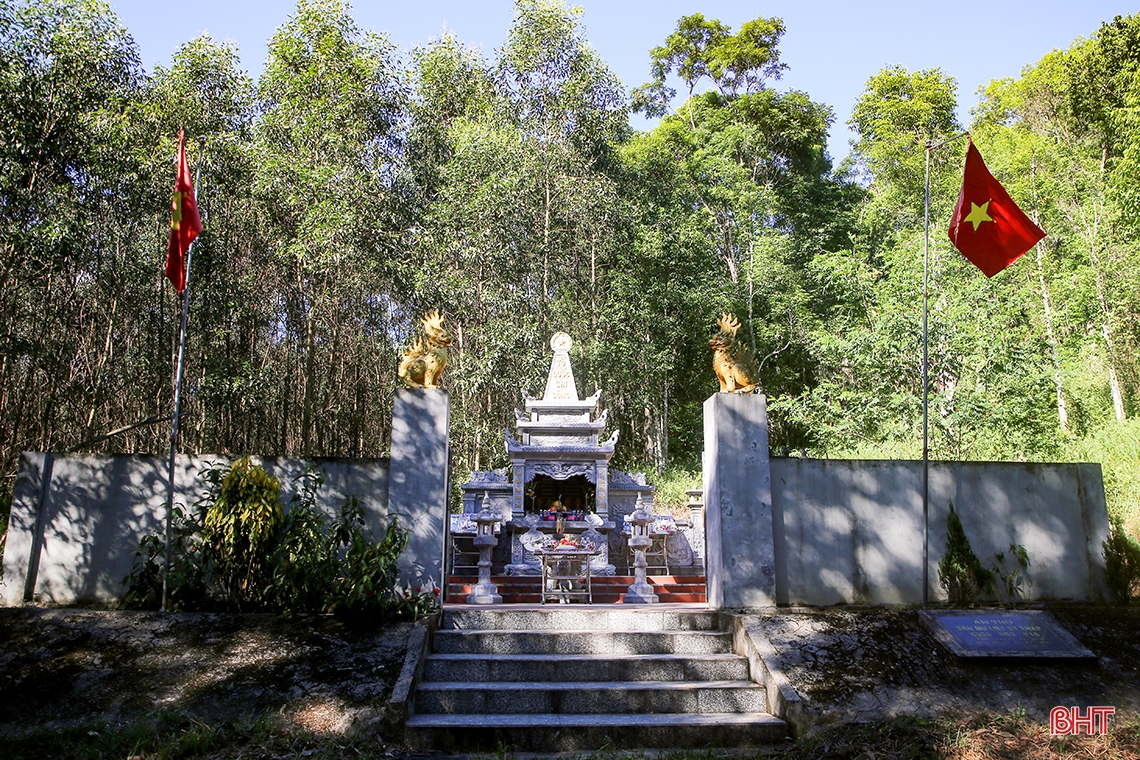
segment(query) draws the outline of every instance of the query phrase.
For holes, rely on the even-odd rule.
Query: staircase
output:
[[[574,605],[539,608],[445,608],[414,697],[414,710],[404,726],[408,747],[446,751],[489,751],[500,750],[551,752],[646,748],[748,747],[782,740],[788,731],[785,722],[768,713],[765,688],[749,679],[747,659],[732,653],[731,635],[717,629],[718,614],[710,611],[643,607],[629,609]]]
[[[654,588],[660,603],[689,603],[704,604],[706,600],[705,575],[695,576],[648,576],[647,580]],[[490,581],[495,584],[504,604],[536,604],[540,602],[540,580],[538,576],[493,576]],[[593,604],[612,604],[624,601],[626,589],[634,582],[633,576],[593,576],[592,581]],[[453,575],[448,578],[447,602],[462,604],[477,581],[476,577],[465,575]]]

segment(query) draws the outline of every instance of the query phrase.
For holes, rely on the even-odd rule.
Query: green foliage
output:
[[[206,512],[202,531],[203,550],[211,562],[213,580],[226,602],[239,610],[262,602],[261,596],[271,577],[271,550],[284,519],[280,504],[280,483],[261,467],[253,464],[249,456],[235,461],[226,471],[210,470],[206,476],[217,489],[213,503]]]
[[[171,518],[170,569],[167,578],[168,611],[210,610],[219,605],[211,597],[207,581],[210,567],[210,559],[201,541],[201,537],[206,508],[204,498],[190,512],[178,505],[174,506]],[[121,603],[125,609],[160,609],[162,600],[166,542],[163,531],[144,535],[140,540],[130,572],[122,582],[125,590]]]
[[[744,23],[736,34],[718,20],[706,20],[701,12],[679,19],[675,32],[668,36],[664,45],[650,50],[652,81],[632,92],[633,107],[651,116],[664,116],[675,92],[664,84],[668,76],[675,72],[686,85],[691,99],[697,83],[707,77],[724,97],[733,97],[738,94],[759,91],[768,79],[778,79],[787,66],[779,61],[778,43],[786,29],[781,19],[759,17]]]
[[[1125,530],[1134,535],[1140,535],[1140,468],[1136,467],[1140,459],[1140,419],[1132,419],[1123,424],[1118,424],[1113,420],[1099,425],[1080,440],[1075,442],[1067,453],[1071,461],[1101,463],[1106,495],[1110,516],[1122,523]]]
[[[446,381],[454,406],[452,437],[457,473],[505,465],[500,431],[511,424],[520,384],[537,391],[548,360],[546,341],[555,329],[571,332],[580,391],[601,387],[621,439],[614,466],[698,467],[703,399],[716,389],[706,340],[720,311],[734,311],[759,359],[771,417],[771,446],[829,456],[921,456],[921,309],[925,143],[957,134],[957,84],[942,71],[888,67],[871,75],[849,118],[858,138],[852,158],[836,170],[824,148],[836,113],[804,92],[778,90],[784,22],[760,16],[734,28],[701,14],[686,15],[650,54],[649,83],[629,96],[587,39],[580,10],[553,0],[520,0],[504,47],[486,56],[449,34],[403,57],[388,38],[359,29],[344,0],[301,0],[273,35],[264,72],[255,83],[241,69],[236,46],[201,37],[175,50],[169,64],[144,73],[131,37],[107,5],[93,0],[0,3],[0,421],[0,463],[11,476],[20,451],[67,449],[111,430],[169,413],[172,341],[180,309],[155,260],[165,240],[176,129],[205,137],[198,197],[207,225],[195,248],[182,444],[187,450],[368,457],[385,451],[398,350],[424,309],[444,308],[455,337]],[[964,139],[934,150],[931,163],[930,336],[931,453],[945,459],[1055,459],[1103,461],[1110,513],[1140,530],[1139,446],[1133,425],[1140,403],[1140,16],[1117,17],[1071,45],[986,88],[968,127],[994,174],[1050,235],[1006,273],[984,280],[941,234],[961,180]],[[164,451],[169,437],[162,425],[144,425],[93,445],[101,451]],[[631,134],[628,107],[662,117],[655,129]],[[186,564],[187,591],[210,563]],[[670,114],[677,80],[689,97]],[[308,535],[332,528],[313,513]]]
[[[1024,596],[1022,571],[1028,568],[1030,562],[1027,551],[1024,546],[1010,543],[1008,554],[1008,561],[1006,552],[999,552],[995,554],[996,564],[990,568],[991,579],[1001,580],[1000,586],[994,583],[994,587],[1001,590],[1005,597],[1005,602],[1013,603]]]
[[[992,590],[994,580],[971,548],[959,518],[951,501],[947,521],[947,547],[938,564],[940,586],[947,591],[951,605],[966,606],[971,605],[983,593]]]
[[[358,499],[350,495],[334,518],[325,513],[317,500],[324,476],[310,467],[296,479],[288,511],[282,515],[278,482],[245,457],[226,468],[206,470],[207,492],[190,513],[176,507],[172,520],[171,567],[168,584],[170,609],[188,611],[218,609],[274,611],[288,616],[320,614],[379,617],[419,617],[438,604],[438,589],[398,590],[398,558],[407,545],[407,534],[392,516],[380,541],[373,541],[364,523],[364,511]],[[164,540],[161,533],[142,538],[131,573],[125,580],[124,607],[155,609],[161,602]]]
[[[1110,527],[1110,536],[1103,543],[1103,555],[1105,562],[1107,583],[1110,589],[1119,602],[1126,604],[1140,597],[1140,543],[1133,536],[1129,535],[1119,519],[1112,519]]]
[[[689,499],[685,491],[702,488],[702,475],[700,471],[673,465],[651,476],[650,481],[657,489],[653,497],[655,511],[673,514],[679,517],[689,518],[687,506]]]

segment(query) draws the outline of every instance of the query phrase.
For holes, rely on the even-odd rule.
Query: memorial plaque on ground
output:
[[[1039,610],[1009,611],[1004,610],[956,610],[952,611],[924,611],[920,613],[938,640],[960,658],[987,658],[1096,659],[1094,655],[1046,613]]]

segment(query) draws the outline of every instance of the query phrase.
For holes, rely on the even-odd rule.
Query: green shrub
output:
[[[188,512],[177,506],[173,508],[171,523],[171,556],[167,607],[170,611],[203,610],[212,607],[206,587],[206,562],[199,537],[201,533],[205,509],[200,504]],[[165,542],[163,532],[146,535],[140,540],[130,574],[123,581],[126,590],[121,604],[128,609],[159,609],[161,605]]]
[[[1126,605],[1136,598],[1140,598],[1140,543],[1126,532],[1123,523],[1120,519],[1112,519],[1109,538],[1103,542],[1103,555],[1105,560],[1107,584],[1118,601]]]
[[[971,605],[984,592],[991,590],[993,586],[993,579],[990,572],[986,570],[972,550],[963,528],[951,501],[947,521],[947,548],[938,565],[940,586],[947,591],[950,603],[956,605]]]
[[[1005,602],[1012,604],[1023,596],[1023,580],[1022,571],[1028,568],[1030,563],[1027,551],[1023,545],[1010,543],[1008,555],[1016,564],[1011,570],[1007,567],[1007,552],[999,552],[995,554],[997,562],[990,570],[991,578],[1002,581],[999,587],[995,582],[994,586],[1001,589],[1005,597]]]
[[[436,606],[439,589],[396,589],[398,560],[407,543],[407,534],[393,516],[380,541],[374,541],[365,526],[363,510],[357,497],[348,496],[338,515],[330,518],[320,507],[317,497],[324,478],[311,468],[297,479],[288,512],[281,512],[279,483],[246,458],[227,468],[216,468],[203,473],[210,488],[189,513],[178,507],[173,511],[168,606],[169,610],[256,609],[291,615],[334,613],[353,616],[418,617]],[[164,536],[155,533],[142,538],[131,573],[123,582],[128,586],[123,605],[132,608],[157,608],[161,600]]]
[[[280,482],[259,466],[253,464],[249,456],[234,462],[224,475],[213,503],[206,513],[202,531],[203,547],[210,562],[213,583],[224,600],[238,610],[261,605],[261,597],[271,580],[273,547],[284,520],[280,502]]]

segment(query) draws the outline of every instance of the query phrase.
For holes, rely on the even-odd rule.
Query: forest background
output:
[[[265,69],[256,82],[241,71],[235,48],[203,36],[178,49],[168,66],[145,72],[128,31],[98,0],[0,0],[0,469],[8,502],[20,451],[167,452],[180,302],[162,275],[178,127],[206,138],[198,196],[206,227],[195,247],[181,449],[192,453],[374,457],[387,452],[397,361],[424,311],[442,307],[454,341],[445,383],[452,400],[454,478],[507,463],[502,436],[524,389],[539,391],[549,363],[548,338],[559,329],[574,336],[573,360],[580,389],[599,388],[621,437],[615,464],[673,484],[699,478],[702,401],[717,389],[707,342],[722,311],[741,317],[741,338],[756,350],[769,403],[772,451],[818,457],[922,457],[922,272],[924,147],[969,129],[992,171],[1049,236],[1011,268],[988,280],[949,245],[944,232],[961,182],[964,139],[934,151],[931,172],[930,358],[932,459],[1102,461],[1110,511],[1140,536],[1140,16],[1120,17],[986,88],[968,126],[957,122],[957,83],[939,69],[872,71],[851,115],[838,115],[803,92],[780,89],[782,20],[761,16],[735,29],[694,13],[651,53],[647,84],[628,92],[588,44],[577,10],[549,0],[520,0],[506,43],[489,57],[450,34],[402,56],[385,36],[360,30],[340,0],[302,0],[270,41]],[[828,131],[844,116],[857,137],[850,157],[834,167],[826,151]],[[648,132],[629,128],[630,109],[661,118]]]

